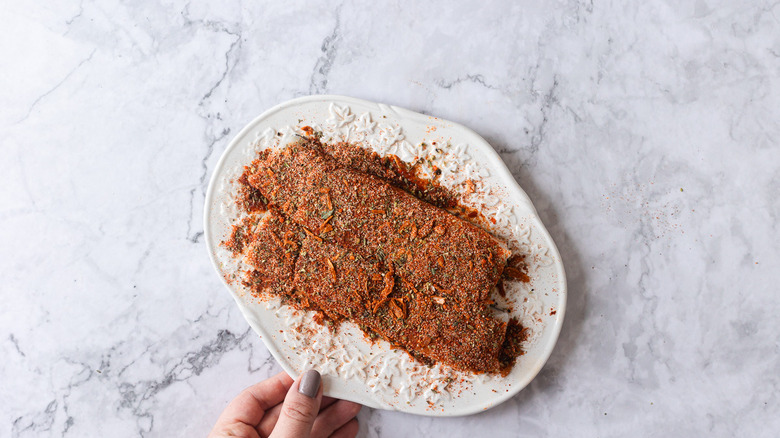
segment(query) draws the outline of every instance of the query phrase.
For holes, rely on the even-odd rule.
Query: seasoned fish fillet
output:
[[[506,333],[506,324],[492,318],[486,307],[472,302],[461,303],[429,292],[415,291],[401,282],[397,282],[391,271],[382,271],[377,264],[338,246],[307,236],[303,242],[295,269],[294,287],[298,294],[302,293],[328,314],[337,314],[367,328],[393,343],[419,355],[449,364],[457,369],[481,372],[497,371],[499,367],[499,353]]]
[[[334,320],[346,319],[354,322],[418,357],[446,363],[457,369],[480,372],[496,372],[499,368],[499,354],[506,334],[506,324],[493,318],[486,306],[473,302],[462,302],[439,295],[432,289],[417,291],[398,279],[391,270],[383,269],[380,262],[371,261],[346,249],[305,234],[294,224],[272,211],[254,228],[254,238],[247,248],[245,261],[254,267],[249,276],[248,285],[258,291],[268,291],[291,299],[307,308],[320,310]]]
[[[304,228],[308,234],[338,245],[370,260],[378,261],[393,269],[395,274],[413,290],[429,290],[460,301],[487,301],[491,289],[499,280],[509,254],[501,242],[482,229],[399,189],[378,178],[341,165],[322,151],[321,146],[315,139],[293,144],[253,162],[248,180],[268,200],[270,205]]]

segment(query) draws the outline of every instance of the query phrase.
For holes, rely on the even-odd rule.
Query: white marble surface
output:
[[[230,138],[258,113],[289,98],[316,93],[344,94],[406,107],[461,122],[486,137],[501,154],[537,206],[563,256],[569,279],[569,309],[559,344],[540,376],[514,399],[486,413],[464,418],[436,419],[366,409],[360,414],[361,436],[477,436],[489,429],[492,436],[774,436],[780,428],[780,229],[780,5],[766,1],[689,2],[485,2],[480,6],[458,6],[449,3],[317,2],[316,7],[297,2],[213,2],[213,7],[181,2],[4,2],[0,16],[0,152],[0,436],[204,436],[227,401],[242,388],[280,370],[259,339],[251,332],[210,266],[202,236],[202,206],[207,179]]]

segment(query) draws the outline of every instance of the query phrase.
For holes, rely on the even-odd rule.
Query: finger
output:
[[[282,404],[278,404],[265,412],[265,414],[259,424],[257,429],[261,437],[268,437],[272,432],[278,420],[282,406]],[[323,396],[320,408],[320,412],[335,403],[339,399]]]
[[[313,424],[319,411],[322,395],[321,375],[315,370],[309,370],[297,379],[289,389],[283,403],[277,423],[270,437],[281,438],[309,438]]]
[[[254,398],[257,403],[264,411],[282,402],[286,394],[294,381],[285,371],[280,373],[264,381],[247,388],[247,392]]]
[[[322,401],[320,405],[320,412],[321,412],[336,402],[340,400],[332,397],[324,396],[323,395]]]
[[[359,424],[357,419],[352,419],[340,428],[333,433],[329,438],[355,438],[359,430]]]
[[[359,412],[362,407],[361,405],[350,401],[340,400],[320,413],[315,420],[312,430],[312,438],[324,438],[328,437],[355,417]]]
[[[260,436],[265,438],[270,436],[277,422],[282,408],[282,404],[278,404],[267,411],[258,425],[257,430]]]
[[[283,372],[264,381],[247,388],[243,391],[228,405],[220,416],[216,423],[215,430],[219,427],[239,423],[247,424],[254,428],[258,425],[264,414],[267,409],[281,402],[294,381],[285,373]]]

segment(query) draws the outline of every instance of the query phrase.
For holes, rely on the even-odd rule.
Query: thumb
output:
[[[321,382],[321,374],[315,370],[309,370],[300,376],[291,386],[284,400],[278,421],[271,434],[271,438],[309,438],[313,424],[318,414],[322,397]]]

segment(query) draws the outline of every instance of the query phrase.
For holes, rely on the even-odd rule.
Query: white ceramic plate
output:
[[[246,319],[284,369],[293,376],[312,366],[322,372],[326,395],[354,401],[370,407],[398,410],[422,415],[451,416],[472,414],[496,406],[516,394],[536,376],[553,350],[563,321],[566,299],[565,275],[559,253],[526,194],[518,185],[500,158],[483,138],[464,126],[400,108],[342,96],[310,96],[289,101],[270,109],[251,122],[233,139],[218,163],[208,188],[205,207],[205,238],[212,262]],[[295,140],[305,125],[323,133],[325,141],[345,140],[361,144],[383,154],[393,153],[408,162],[425,155],[443,171],[442,181],[461,190],[467,177],[477,181],[476,194],[464,195],[464,200],[478,206],[495,224],[491,231],[509,241],[514,250],[529,254],[531,285],[516,284],[508,288],[508,295],[516,301],[515,312],[531,330],[531,336],[524,346],[526,350],[508,376],[477,376],[454,372],[443,365],[431,368],[420,365],[384,342],[369,344],[356,327],[348,324],[335,336],[311,322],[311,313],[297,312],[272,300],[261,301],[251,296],[238,281],[230,280],[238,268],[234,259],[220,246],[239,214],[234,204],[234,180],[261,149],[283,145]],[[303,336],[301,330],[315,330]]]

